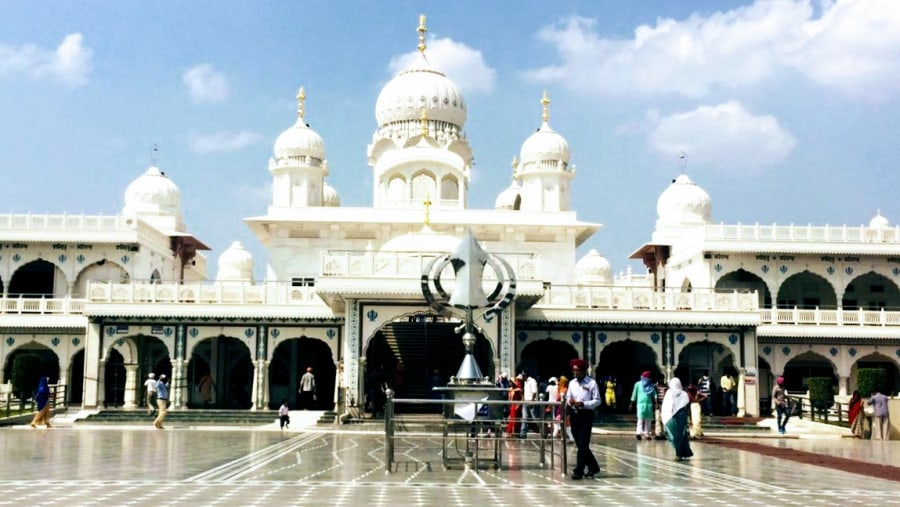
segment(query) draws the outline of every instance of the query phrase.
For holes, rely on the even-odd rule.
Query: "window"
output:
[[[315,278],[309,277],[293,277],[291,280],[291,287],[315,287]]]

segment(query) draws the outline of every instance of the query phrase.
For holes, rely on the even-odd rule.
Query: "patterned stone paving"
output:
[[[428,434],[398,439],[392,473],[385,473],[383,438],[378,434],[348,431],[283,433],[269,430],[245,430],[113,428],[52,429],[48,430],[0,429],[0,489],[0,505],[116,506],[121,505],[240,505],[441,506],[484,505],[773,505],[900,505],[896,482],[770,458],[764,455],[694,442],[695,457],[687,462],[673,462],[671,448],[664,442],[639,442],[627,437],[595,436],[593,447],[603,470],[594,480],[572,481],[555,469],[538,465],[536,445],[532,441],[504,440],[503,465],[499,470],[487,466],[477,473],[464,467],[442,467],[440,439]],[[774,439],[768,443],[896,464],[900,463],[900,442],[877,443],[847,439],[796,440]]]

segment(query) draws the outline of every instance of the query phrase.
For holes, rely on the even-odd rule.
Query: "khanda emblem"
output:
[[[469,230],[453,253],[445,254],[434,259],[426,267],[421,278],[422,292],[429,305],[441,314],[448,315],[448,307],[465,310],[468,316],[466,324],[467,331],[471,331],[471,314],[473,310],[487,308],[484,314],[499,313],[514,300],[516,289],[516,277],[509,263],[502,258],[484,251]],[[452,266],[456,279],[455,287],[450,295],[441,283],[441,274],[448,265]],[[485,269],[488,265],[496,276],[497,281],[493,289],[489,294],[485,293],[483,285]]]

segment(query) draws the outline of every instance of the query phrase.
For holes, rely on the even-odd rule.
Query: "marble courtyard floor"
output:
[[[875,442],[841,438],[731,438],[726,441],[753,443],[745,447],[693,441],[694,459],[677,463],[667,442],[641,441],[622,435],[594,435],[592,447],[602,469],[594,479],[572,481],[557,468],[538,465],[538,448],[532,440],[504,439],[502,467],[485,467],[476,472],[463,466],[442,467],[440,435],[421,435],[398,438],[394,464],[390,473],[385,471],[384,435],[370,431],[312,429],[286,432],[264,428],[169,428],[157,431],[151,427],[75,427],[34,430],[22,427],[0,428],[0,505],[88,506],[201,505],[282,506],[293,505],[388,506],[551,505],[726,505],[900,505],[900,481],[869,475],[870,471],[789,459],[792,451],[900,468],[900,442]]]

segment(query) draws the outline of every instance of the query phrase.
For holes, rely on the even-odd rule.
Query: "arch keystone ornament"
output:
[[[454,330],[458,333],[464,331],[462,338],[466,353],[454,381],[459,384],[476,384],[483,380],[481,372],[474,357],[473,349],[476,339],[473,312],[480,309],[487,309],[482,315],[499,314],[514,300],[516,291],[516,277],[509,263],[503,259],[483,250],[472,234],[470,229],[466,233],[455,252],[437,257],[426,266],[421,277],[421,287],[424,298],[433,309],[444,316],[453,317],[450,307],[465,310],[465,322]],[[447,266],[452,266],[456,277],[456,283],[452,293],[447,292],[441,282],[441,274]],[[488,265],[497,277],[497,282],[490,294],[486,294],[483,287],[484,271]]]

